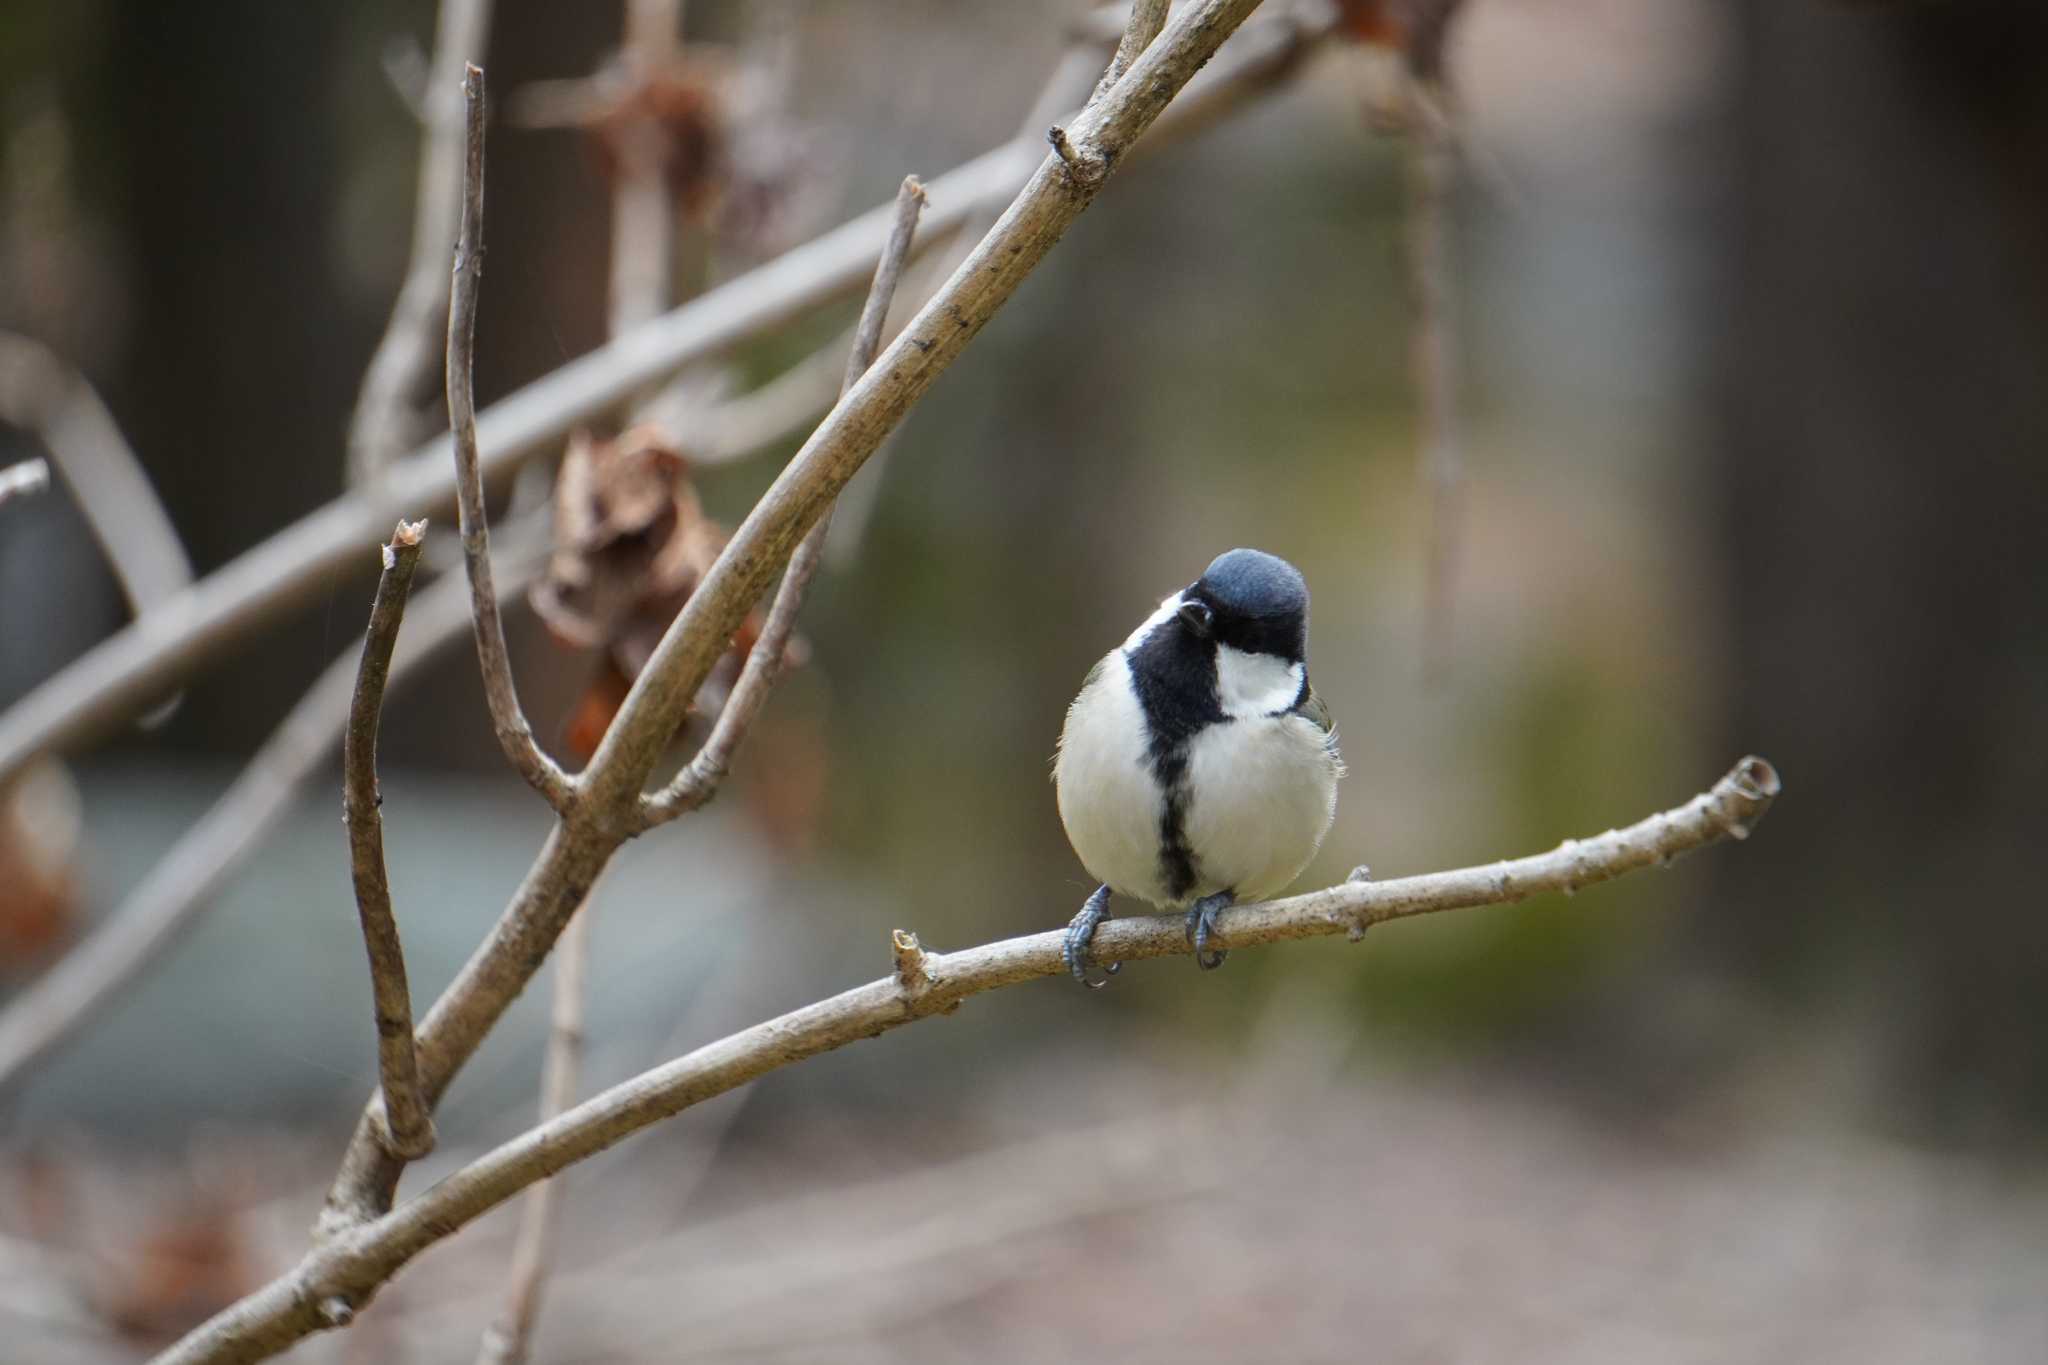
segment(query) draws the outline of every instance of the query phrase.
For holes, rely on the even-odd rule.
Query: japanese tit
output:
[[[1064,955],[1075,978],[1094,988],[1107,982],[1088,978],[1089,944],[1113,891],[1164,907],[1188,909],[1187,932],[1201,968],[1218,966],[1227,954],[1207,948],[1217,913],[1238,899],[1263,900],[1290,884],[1311,860],[1333,821],[1342,764],[1330,715],[1310,685],[1305,662],[1309,595],[1301,573],[1278,556],[1236,548],[1216,558],[1193,584],[1169,597],[1090,672],[1067,714],[1053,770],[1061,819],[1074,850],[1099,886],[1069,926]]]

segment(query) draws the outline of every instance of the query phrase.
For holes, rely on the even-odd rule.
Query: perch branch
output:
[[[381,796],[377,773],[377,743],[383,699],[412,580],[421,553],[426,523],[400,521],[383,552],[383,566],[364,643],[344,740],[344,816],[349,838],[352,879],[371,974],[386,1136],[393,1153],[411,1160],[426,1155],[434,1146],[433,1124],[419,1093],[409,988],[403,951],[393,910],[382,837]]]
[[[484,60],[494,0],[441,0],[431,63],[419,88],[418,110],[423,126],[409,262],[386,329],[366,369],[346,439],[350,480],[358,484],[380,474],[415,443],[421,418],[417,405],[442,343],[438,321],[448,302],[447,253],[457,231],[463,163],[465,122],[461,86],[465,63]]]
[[[558,1177],[535,1184],[525,1204],[514,1247],[510,1286],[503,1312],[483,1336],[477,1365],[517,1365],[525,1360],[549,1267],[553,1231],[562,1187]],[[543,1076],[540,1120],[545,1125],[567,1110],[574,1101],[584,1041],[583,1008],[587,970],[589,929],[595,897],[595,888],[563,932],[556,955],[550,1031]]]
[[[664,790],[642,802],[642,828],[651,827],[704,804],[722,783],[734,755],[779,678],[789,639],[809,585],[821,561],[830,522],[830,510],[816,522],[793,556],[759,636],[728,699],[702,748]],[[841,392],[849,390],[872,363],[879,346],[888,311],[904,269],[926,195],[920,180],[911,175],[902,182],[896,203],[896,216],[860,317],[845,366]]]
[[[0,716],[0,781],[46,750],[72,747],[147,708],[231,642],[318,595],[362,545],[382,535],[394,514],[440,514],[455,493],[448,438],[442,437],[394,464],[379,484],[353,491],[274,534],[74,661]],[[689,364],[709,359],[857,289],[870,277],[892,215],[886,206],[862,215],[584,355],[493,405],[478,421],[477,438],[486,475],[506,476],[578,423],[589,422]],[[1280,19],[1249,26],[1232,55],[1199,78],[1140,146],[1153,146],[1164,132],[1200,129],[1288,77],[1311,46],[1331,33],[1334,19],[1326,13],[1312,19]],[[921,224],[917,250],[927,250],[987,206],[1005,202],[1036,171],[1045,147],[1036,130],[928,182],[936,206]]]
[[[815,518],[911,403],[958,354],[1100,188],[1073,184],[1055,159],[1041,157],[1038,171],[997,225],[825,421],[748,516],[670,627],[581,778],[575,808],[556,824],[497,923],[420,1022],[417,1032],[423,1088],[433,1103],[544,961],[553,943],[614,850],[636,830],[644,782],[686,705],[662,689],[685,684],[693,697],[714,658]],[[1257,0],[1203,0],[1184,10],[1104,101],[1075,122],[1078,134],[1109,163],[1136,137]],[[404,1166],[382,1148],[366,1110],[349,1145],[316,1225],[316,1239],[330,1243],[388,1211]]]
[[[99,1015],[103,1005],[158,959],[164,947],[213,904],[230,876],[292,810],[294,795],[317,773],[343,728],[350,709],[358,660],[353,648],[335,659],[280,723],[227,790],[87,937],[42,975],[11,998],[0,1013],[0,1096],[6,1095],[42,1058]],[[408,626],[390,666],[389,683],[399,682],[465,629],[470,619],[467,583],[459,576],[447,576],[416,594],[408,611]],[[544,545],[535,528],[516,527],[502,540],[497,590],[507,599],[519,595],[543,561]]]
[[[473,389],[474,325],[483,256],[482,234],[485,121],[483,77],[480,68],[470,63],[465,69],[463,95],[467,122],[460,222],[453,270],[447,332],[446,387],[455,455],[461,536],[472,595],[475,635],[487,701],[499,742],[512,766],[559,811],[566,809],[573,791],[570,779],[539,746],[518,702],[491,574],[489,536],[481,479]]]
[[[783,1067],[955,1007],[973,995],[1064,972],[1061,930],[949,953],[917,952],[921,990],[908,990],[899,958],[898,972],[731,1035],[612,1088],[481,1156],[397,1209],[315,1248],[298,1266],[202,1325],[159,1357],[159,1365],[250,1361],[274,1353],[331,1324],[320,1304],[360,1305],[413,1257],[524,1188],[665,1118]],[[1730,837],[1745,839],[1766,813],[1781,784],[1770,763],[1750,756],[1691,802],[1626,827],[1518,859],[1382,882],[1352,881],[1286,899],[1234,908],[1219,916],[1215,944],[1228,949],[1327,935],[1354,935],[1370,925],[1411,915],[1496,904],[1593,885]],[[1190,953],[1179,914],[1108,920],[1094,937],[1094,955],[1105,963]]]

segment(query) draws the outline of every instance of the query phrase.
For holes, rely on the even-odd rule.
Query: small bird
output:
[[[1263,900],[1291,883],[1313,857],[1334,819],[1337,783],[1344,771],[1330,714],[1309,683],[1305,659],[1309,595],[1300,571],[1275,555],[1241,547],[1218,556],[1194,583],[1170,596],[1088,674],[1067,715],[1054,767],[1059,812],[1070,842],[1098,887],[1069,925],[1063,952],[1071,973],[1093,989],[1108,982],[1089,978],[1090,942],[1114,891],[1165,908],[1187,908],[1187,935],[1202,969],[1218,967],[1227,954],[1207,948],[1217,914],[1238,899]]]

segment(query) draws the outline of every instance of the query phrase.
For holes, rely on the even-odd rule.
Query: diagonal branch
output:
[[[600,822],[626,812],[730,637],[811,526],[908,410],[1009,298],[1098,193],[1116,162],[1254,8],[1259,0],[1200,0],[1186,6],[1117,84],[1061,135],[1067,151],[1046,159],[997,224],[813,434],[746,518],[675,620],[629,693],[578,786]]]
[[[486,696],[496,735],[511,765],[559,811],[566,810],[574,789],[571,780],[539,746],[518,702],[492,579],[488,530],[481,480],[473,386],[475,316],[483,257],[482,230],[485,131],[483,74],[476,65],[465,66],[463,90],[467,128],[460,228],[453,267],[447,335],[446,388],[455,453],[460,524],[472,599],[475,633]]]
[[[382,840],[381,797],[377,774],[377,743],[382,705],[394,650],[423,543],[427,523],[400,521],[383,552],[383,565],[366,634],[344,741],[344,816],[349,838],[352,879],[371,973],[386,1135],[391,1151],[410,1160],[430,1153],[434,1144],[433,1124],[419,1092],[409,988],[403,951],[393,909]]]
[[[410,515],[445,511],[455,494],[447,437],[392,465],[384,484],[354,491],[286,527],[75,660],[0,716],[0,780],[43,752],[77,745],[134,715],[192,674],[225,645],[317,596],[364,543],[382,534],[398,508]],[[891,214],[885,206],[862,215],[571,362],[493,405],[479,420],[477,435],[485,475],[503,478],[579,423],[590,421],[691,363],[704,361],[858,289],[871,275]],[[1292,75],[1304,54],[1333,31],[1333,11],[1310,18],[1286,17],[1248,27],[1232,55],[1199,78],[1140,146],[1150,148],[1169,127],[1178,134],[1203,127]],[[1037,134],[994,149],[929,183],[935,206],[922,223],[917,251],[927,250],[971,218],[1007,201],[1033,174],[1045,150]]]
[[[445,251],[457,232],[466,122],[459,86],[465,62],[484,60],[494,0],[440,0],[432,59],[423,81],[420,114],[423,128],[409,262],[387,326],[365,372],[347,437],[347,460],[352,483],[375,477],[409,449],[418,436],[419,415],[416,406],[440,348],[437,322],[449,298]]]
[[[902,971],[733,1034],[612,1088],[480,1157],[397,1209],[312,1251],[297,1267],[195,1330],[159,1358],[159,1365],[262,1359],[333,1323],[320,1304],[360,1305],[415,1256],[526,1187],[665,1118],[780,1068],[920,1019],[950,1012],[970,996],[1064,972],[1061,930],[949,953],[918,952],[916,972]],[[1215,943],[1227,949],[1340,934],[1355,938],[1374,923],[1420,914],[1518,901],[1542,893],[1575,890],[1668,861],[1725,838],[1747,838],[1781,789],[1777,772],[1762,758],[1748,757],[1692,801],[1629,826],[1519,859],[1382,882],[1352,881],[1278,901],[1235,908],[1219,916]],[[1097,959],[1116,962],[1190,953],[1179,914],[1108,920],[1093,940]]]
[[[829,508],[807,535],[792,558],[753,650],[702,748],[663,791],[642,801],[641,828],[650,828],[703,805],[714,794],[728,772],[731,760],[780,676],[788,642],[808,588],[822,558],[830,524]],[[925,188],[915,175],[903,180],[896,202],[896,216],[855,331],[842,382],[842,395],[867,370],[878,350],[888,311],[907,261],[918,218],[926,200]]]
[[[636,831],[645,780],[710,666],[822,508],[1045,254],[1100,189],[1102,179],[1076,180],[1058,159],[1041,158],[1039,169],[995,227],[818,429],[743,523],[665,635],[577,785],[577,805],[555,826],[496,924],[417,1026],[422,1086],[433,1103],[535,973],[615,849]],[[1104,100],[1076,121],[1074,135],[1089,154],[1111,167],[1257,0],[1203,0],[1187,7]],[[333,1243],[388,1210],[405,1166],[382,1148],[367,1110],[359,1121],[319,1216],[315,1237]],[[1279,51],[1282,69],[1299,49],[1291,42]]]

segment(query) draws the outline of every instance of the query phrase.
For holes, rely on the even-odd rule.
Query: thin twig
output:
[[[364,642],[344,740],[344,815],[350,846],[351,873],[371,975],[386,1134],[393,1154],[410,1160],[425,1156],[434,1146],[433,1123],[419,1093],[409,988],[402,946],[393,909],[382,840],[381,795],[377,773],[377,743],[383,700],[394,650],[423,543],[427,523],[400,521],[383,552],[383,565]]]
[[[570,779],[539,746],[519,704],[491,576],[488,529],[481,481],[473,387],[475,315],[483,260],[482,232],[485,123],[483,72],[472,63],[465,67],[463,91],[467,123],[460,227],[453,270],[447,334],[446,385],[456,463],[460,527],[472,598],[476,640],[487,701],[498,740],[512,766],[558,811],[566,810],[574,790]]]
[[[283,529],[74,661],[0,716],[0,781],[43,752],[72,747],[146,708],[237,639],[317,596],[362,544],[382,535],[395,511],[435,515],[449,507],[456,483],[445,436],[393,465],[380,485],[349,493]],[[887,234],[892,211],[885,205],[850,221],[562,367],[502,400],[480,416],[477,437],[486,476],[501,479],[536,454],[556,449],[559,437],[690,364],[709,359],[865,285]],[[1298,68],[1302,55],[1332,32],[1334,10],[1310,18],[1286,17],[1248,27],[1232,55],[1203,74],[1135,150],[1157,145],[1163,133],[1199,129],[1275,86]],[[1034,174],[1044,155],[1042,136],[1035,130],[928,183],[936,206],[921,225],[919,250],[930,248],[987,205],[1004,203]]]
[[[767,585],[853,474],[1050,250],[1098,192],[1117,161],[1256,5],[1259,0],[1201,0],[1187,5],[1109,93],[1082,113],[1068,133],[1069,154],[1047,158],[993,230],[827,417],[745,519],[674,620],[618,712],[579,785],[598,820],[637,812],[627,794],[639,792],[717,658]]]
[[[318,773],[342,732],[350,710],[358,663],[353,647],[334,659],[267,739],[223,795],[146,874],[140,884],[82,940],[44,974],[10,998],[0,1016],[0,1095],[5,1095],[49,1053],[103,1013],[103,1006],[160,957],[167,946],[213,904],[230,877],[293,810],[293,798]],[[416,594],[408,611],[408,627],[391,662],[387,691],[462,632],[470,620],[468,584],[459,576],[448,576]],[[536,527],[515,526],[500,540],[497,588],[503,598],[517,599],[544,562],[544,545]]]
[[[666,788],[642,803],[644,828],[662,823],[708,802],[728,772],[733,757],[779,678],[790,636],[810,582],[820,564],[830,525],[829,508],[812,528],[792,558],[760,634],[705,744]],[[907,260],[926,194],[917,176],[908,176],[899,189],[894,223],[857,325],[841,383],[843,395],[874,361],[891,303]]]
[[[440,0],[432,59],[420,90],[419,113],[423,126],[409,263],[385,331],[365,371],[347,438],[348,475],[355,484],[379,475],[412,447],[421,433],[420,401],[442,344],[439,322],[448,300],[447,254],[456,235],[461,191],[465,129],[461,82],[465,63],[484,61],[494,0]]]
[[[1421,478],[1427,500],[1424,617],[1426,670],[1437,673],[1449,657],[1456,574],[1463,516],[1463,463],[1457,404],[1459,357],[1448,231],[1449,205],[1457,159],[1450,110],[1440,102],[1445,92],[1411,76],[1411,143],[1407,175],[1406,265],[1413,313],[1409,361],[1416,396]]]
[[[1097,102],[1113,88],[1164,27],[1171,0],[1133,0],[1125,26],[1119,38],[1116,50],[1089,100],[1090,105]]]
[[[667,181],[667,154],[662,129],[645,120],[631,132],[614,194],[609,291],[610,327],[615,335],[661,314],[672,296],[673,204]],[[518,1365],[526,1360],[550,1268],[555,1229],[564,1192],[562,1179],[539,1182],[529,1193],[522,1209],[503,1312],[483,1332],[478,1351],[479,1365]],[[542,1080],[540,1119],[546,1123],[574,1103],[583,1044],[584,982],[597,896],[594,884],[559,940],[552,990],[551,1027]],[[672,61],[681,30],[682,0],[627,0],[624,55],[635,80],[650,81]]]
[[[674,227],[673,195],[667,179],[671,150],[666,131],[651,118],[640,118],[623,130],[619,145],[619,178],[613,197],[612,252],[609,315],[614,336],[657,318],[670,305]],[[622,52],[627,80],[637,86],[659,78],[673,61],[681,30],[680,0],[626,0]]]
[[[1063,929],[950,953],[921,953],[925,988],[913,997],[894,974],[733,1034],[596,1095],[554,1120],[500,1145],[396,1209],[313,1250],[297,1267],[199,1327],[161,1356],[160,1365],[255,1360],[332,1324],[320,1304],[359,1306],[414,1256],[530,1185],[674,1114],[785,1066],[956,1007],[970,996],[1063,972]],[[1750,756],[1691,802],[1628,826],[1525,858],[1389,881],[1350,881],[1295,897],[1228,910],[1218,920],[1215,945],[1230,949],[1311,937],[1357,934],[1369,925],[1412,915],[1517,901],[1541,893],[1575,890],[1655,865],[1726,838],[1746,838],[1766,813],[1781,784],[1769,762]],[[1097,933],[1092,950],[1104,962],[1188,954],[1190,949],[1179,914],[1108,920]]]
[[[47,490],[50,473],[47,459],[35,457],[17,463],[0,471],[0,505],[16,497],[36,494]]]
[[[745,520],[665,635],[579,782],[577,806],[552,831],[496,924],[418,1026],[422,1086],[432,1104],[545,960],[552,944],[613,852],[637,827],[644,784],[688,703],[662,692],[689,679],[686,696],[694,696],[710,666],[822,508],[1045,254],[1101,187],[1076,181],[1055,158],[1041,157],[1038,170],[997,225],[827,418]],[[1258,1],[1200,0],[1184,9],[1105,100],[1076,120],[1074,136],[1105,167],[1112,166]],[[337,1242],[388,1210],[404,1166],[380,1145],[366,1109],[331,1186],[315,1231],[320,1241]],[[1300,50],[1290,42],[1276,54],[1282,70]]]
[[[178,534],[141,465],[102,398],[82,373],[39,341],[24,336],[0,333],[0,420],[36,434],[58,474],[72,489],[75,504],[111,567],[134,614],[139,618],[192,583],[192,566]],[[166,718],[176,697],[152,714],[151,722]]]
[[[547,1275],[562,1183],[559,1177],[536,1183],[525,1204],[516,1238],[507,1300],[500,1316],[484,1334],[478,1357],[479,1365],[518,1365],[526,1359]],[[590,924],[595,898],[595,889],[561,935],[556,955],[549,1041],[543,1072],[540,1120],[545,1125],[567,1110],[574,1101],[584,1043],[583,1010]]]

